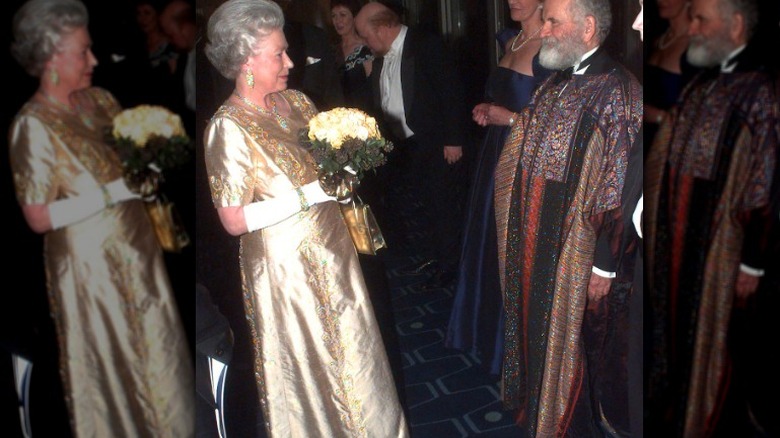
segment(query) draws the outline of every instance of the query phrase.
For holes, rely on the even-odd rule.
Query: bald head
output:
[[[371,2],[362,7],[360,11],[355,18],[355,27],[359,35],[364,38],[368,47],[378,56],[382,56],[388,52],[393,42],[400,32],[400,18],[397,13],[379,2]]]

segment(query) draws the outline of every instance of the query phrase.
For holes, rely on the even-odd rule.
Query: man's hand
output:
[[[588,295],[589,301],[598,301],[607,295],[610,289],[612,278],[603,277],[597,274],[592,273],[590,279],[588,289]]]
[[[462,146],[444,146],[443,150],[444,154],[444,158],[448,164],[453,164],[459,160],[462,156]]]

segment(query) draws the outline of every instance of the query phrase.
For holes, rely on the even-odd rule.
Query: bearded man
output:
[[[511,130],[496,170],[495,200],[499,253],[499,266],[506,314],[505,355],[502,376],[504,406],[519,411],[518,421],[527,427],[531,436],[599,437],[612,428],[602,409],[609,402],[600,398],[598,374],[620,359],[600,356],[597,364],[589,360],[602,346],[589,344],[584,333],[620,329],[608,324],[616,302],[626,298],[607,296],[620,259],[620,242],[623,229],[621,199],[629,152],[640,128],[642,112],[641,87],[636,79],[601,48],[611,26],[610,0],[546,0],[540,57],[541,65],[558,71],[542,84]]]
[[[755,0],[693,0],[691,7],[692,20],[687,58],[691,64],[705,68],[690,83],[658,133],[645,163],[645,191],[647,195],[647,242],[648,282],[653,300],[654,350],[649,393],[660,419],[665,419],[671,435],[689,437],[711,436],[723,424],[724,402],[731,404],[732,366],[729,342],[740,342],[731,330],[735,309],[743,306],[753,296],[763,271],[765,245],[771,219],[769,212],[770,191],[778,147],[778,110],[771,77],[757,60],[765,53],[755,53],[748,43],[759,19]],[[723,436],[748,436],[728,433]]]

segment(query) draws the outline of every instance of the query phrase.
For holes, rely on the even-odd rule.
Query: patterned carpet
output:
[[[424,290],[420,288],[426,277],[401,276],[398,270],[421,261],[416,248],[423,237],[418,233],[407,231],[415,228],[415,208],[403,217],[404,228],[400,230],[389,230],[385,233],[390,246],[381,254],[386,266],[396,327],[403,365],[405,389],[405,402],[412,438],[486,437],[525,437],[524,431],[515,425],[511,413],[502,410],[498,380],[483,369],[480,359],[472,354],[445,348],[444,343],[455,287]]]

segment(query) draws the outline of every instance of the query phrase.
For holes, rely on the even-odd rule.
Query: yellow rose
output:
[[[148,105],[138,105],[140,106],[125,110],[118,114],[113,120],[113,135],[117,138],[121,137],[130,138],[137,146],[143,148],[152,136],[160,136],[166,138],[170,138],[174,136],[186,136],[181,118],[164,107]]]

